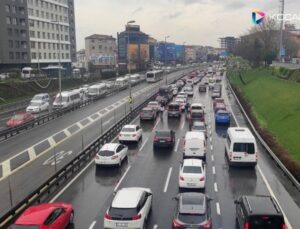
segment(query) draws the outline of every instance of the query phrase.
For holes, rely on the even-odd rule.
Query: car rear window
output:
[[[202,107],[200,106],[192,106],[192,109],[197,110],[202,110]]]
[[[152,110],[147,110],[149,109],[145,110],[141,110],[143,111],[140,113],[147,114],[152,114]]]
[[[179,104],[171,104],[168,106],[168,110],[172,111],[175,110],[179,110],[179,106],[180,108]]]
[[[203,117],[203,113],[201,112],[192,112],[191,115],[192,118],[196,118]]]
[[[192,129],[193,130],[200,130],[203,131],[201,130],[205,131],[205,127],[204,126],[196,125],[197,126],[193,126]]]
[[[179,213],[178,215],[178,219],[183,222],[187,224],[199,224],[205,221],[206,219],[206,215],[202,214],[185,214]]]
[[[135,128],[124,128],[123,127],[122,132],[135,132]]]
[[[156,134],[157,137],[170,137],[170,132],[168,131],[157,131]]]
[[[254,143],[234,143],[233,150],[234,152],[238,152],[245,153],[245,152],[249,154],[254,154],[255,152],[255,148]]]
[[[115,208],[111,207],[109,210],[108,214],[111,215],[112,219],[115,220],[132,220],[132,217],[138,215],[137,209],[135,208]]]
[[[184,166],[183,171],[185,173],[202,173],[202,168],[199,166]]]
[[[114,155],[114,151],[104,150],[102,150],[98,152],[98,155],[101,156],[113,156]]]
[[[282,229],[282,225],[284,222],[283,218],[280,216],[253,216],[252,218],[251,216],[249,223],[250,228],[257,229]]]

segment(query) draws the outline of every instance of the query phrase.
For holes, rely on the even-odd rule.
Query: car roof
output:
[[[47,93],[40,93],[38,94],[33,95],[35,96],[39,96],[50,95]]]
[[[202,132],[198,132],[188,131],[187,133],[186,131],[185,140],[190,139],[196,139],[198,138],[205,139],[204,133]]]
[[[228,128],[228,131],[227,131],[231,138],[236,139],[240,139],[255,140],[254,136],[252,134],[248,128],[238,127],[232,127]]]
[[[193,213],[204,214],[206,211],[206,199],[205,195],[201,193],[187,192],[185,193],[179,194],[179,209],[178,209],[180,213]]]
[[[203,104],[199,103],[193,103],[192,102],[191,107],[196,106],[201,106],[202,108]]]
[[[157,104],[159,103],[156,101],[151,101],[147,104],[151,104],[149,103],[154,104],[154,103]]]
[[[193,126],[205,126],[205,123],[200,121],[195,121],[194,123],[193,121]]]
[[[50,214],[58,207],[64,207],[64,204],[60,203],[43,203],[43,204],[32,206],[25,210],[23,214],[16,220],[15,224],[20,224],[29,225],[36,224],[40,225],[43,224]]]
[[[217,113],[217,115],[221,113],[224,114],[228,114],[229,116],[229,112],[225,110],[219,110]]]
[[[122,128],[136,128],[138,126],[136,125],[126,125]]]
[[[112,203],[112,207],[115,208],[133,208],[137,207],[138,204],[144,191],[146,191],[146,189],[144,190],[140,188],[123,188],[118,191]]]
[[[152,112],[153,108],[149,107],[145,107],[141,110],[151,110]]]
[[[282,213],[278,205],[275,201],[271,196],[243,196],[242,199],[246,208],[249,213],[249,214],[258,215],[282,215]]]
[[[183,162],[183,166],[202,166],[203,162],[201,159],[184,159]]]
[[[117,143],[108,143],[104,145],[103,145],[100,150],[101,151],[107,150],[110,151],[115,151],[115,149],[121,144]]]

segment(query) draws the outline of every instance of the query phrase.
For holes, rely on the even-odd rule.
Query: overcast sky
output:
[[[185,40],[186,44],[201,45],[210,45],[215,47],[219,47],[218,38],[226,36],[238,36],[247,32],[253,25],[251,19],[251,13],[253,9],[258,9],[264,12],[268,15],[279,12],[279,0],[75,0],[77,39],[78,50],[84,47],[84,38],[92,34],[103,34],[117,36],[117,32],[123,31],[127,21],[134,20],[141,26],[141,30],[159,40],[163,40],[166,35],[170,35],[169,41],[182,44]],[[300,0],[285,0],[285,13],[300,14]],[[293,21],[300,29],[300,21]]]

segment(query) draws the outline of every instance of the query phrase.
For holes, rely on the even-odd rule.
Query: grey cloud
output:
[[[237,10],[235,9],[240,9],[245,7],[245,3],[238,1],[234,1],[236,2],[232,2],[228,4],[225,4],[225,8],[228,9]]]
[[[208,0],[169,0],[169,2],[179,2],[184,4],[185,5],[200,4],[207,3],[210,1]]]
[[[172,14],[171,14],[167,16],[167,18],[172,19],[173,19],[177,18],[184,13],[180,12],[177,12]]]

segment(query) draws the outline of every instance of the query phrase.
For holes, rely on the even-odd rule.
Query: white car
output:
[[[119,229],[127,228],[138,229],[145,229],[145,224],[151,210],[152,204],[153,195],[151,189],[136,187],[129,188],[123,188],[118,191],[115,196],[110,207],[108,209],[104,217],[104,228],[106,229],[110,228]]]
[[[32,100],[28,106],[27,105],[26,112],[34,113],[38,113],[44,111],[48,111],[49,107],[49,102],[47,102],[40,100]]]
[[[100,149],[96,155],[95,160],[95,164],[100,166],[103,165],[117,165],[121,166],[123,160],[127,157],[128,151],[128,147],[124,145],[117,143],[107,143]]]
[[[160,106],[159,102],[155,101],[150,101],[147,106],[148,107],[152,108],[157,111],[159,110]]]
[[[187,101],[185,98],[176,98],[175,101],[176,104],[177,102],[180,106],[180,110],[181,112],[185,111],[185,108]]]
[[[193,94],[193,88],[191,87],[186,87],[185,86],[184,91],[188,96],[193,96],[194,92]]]
[[[50,97],[48,93],[39,93],[41,94],[37,94],[30,100],[33,101],[42,101],[47,102],[49,103],[50,101]]]
[[[127,141],[131,141],[138,142],[142,137],[142,130],[140,126],[136,125],[125,125],[122,129],[119,135],[119,142],[121,143]]]
[[[206,174],[205,170],[205,166],[202,160],[198,159],[185,159],[182,164],[180,168],[179,175],[179,188],[189,188],[193,189],[194,188],[199,189],[203,189],[205,188]]]

